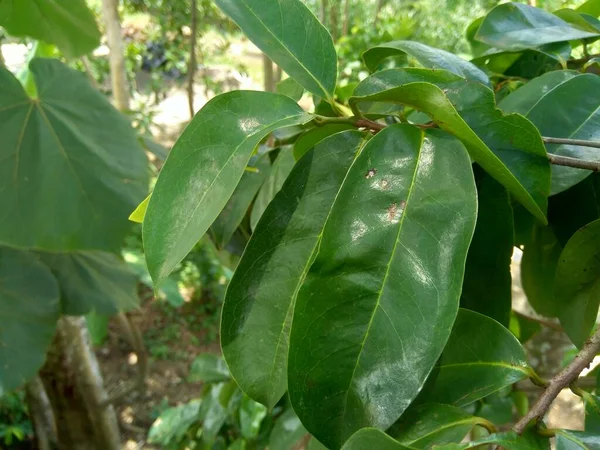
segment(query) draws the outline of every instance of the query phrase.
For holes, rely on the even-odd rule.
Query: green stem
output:
[[[528,368],[528,372],[530,380],[533,384],[539,387],[545,388],[547,387],[549,383],[538,375],[533,368],[529,367]]]
[[[496,433],[498,431],[495,425],[491,422],[481,417],[475,417],[475,425],[476,425],[480,426],[487,430],[490,434]]]

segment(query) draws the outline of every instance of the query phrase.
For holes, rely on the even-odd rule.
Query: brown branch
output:
[[[574,158],[548,153],[548,159],[552,165],[556,165],[569,167],[592,171],[596,172],[600,171],[600,161],[594,161],[582,160]]]
[[[549,137],[542,137],[543,142],[550,144],[560,144],[577,146],[581,146],[595,148],[600,148],[600,142],[594,141],[574,139],[568,139]]]
[[[541,324],[542,325],[557,331],[559,332],[563,332],[564,331],[562,327],[558,324],[544,319],[530,316],[522,313],[518,311],[513,310],[514,313],[518,316],[525,320]]]
[[[555,399],[563,389],[570,386],[579,376],[582,371],[587,368],[594,358],[600,351],[600,327],[592,337],[588,339],[582,349],[568,366],[552,378],[548,386],[540,397],[537,402],[525,416],[517,422],[513,428],[514,431],[520,434],[525,430],[529,423],[535,420],[540,420],[545,414]]]

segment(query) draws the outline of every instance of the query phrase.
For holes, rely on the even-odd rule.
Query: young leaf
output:
[[[6,247],[0,245],[0,320],[3,324],[0,328],[0,396],[19,387],[35,375],[45,361],[47,350],[52,341],[56,328],[56,322],[60,315],[59,292],[58,283],[48,268],[39,262],[34,254]]]
[[[510,266],[514,243],[513,214],[508,193],[501,185],[488,175],[484,173],[477,181],[478,193],[478,213],[476,229],[468,253],[460,306],[478,312],[494,319],[507,327],[510,319],[512,291]]]
[[[363,135],[357,131],[348,131],[330,136],[320,143],[297,163],[281,190],[267,208],[249,242],[228,288],[223,308],[221,327],[221,343],[224,355],[237,383],[249,396],[271,408],[275,405],[287,389],[287,360],[289,336],[293,310],[297,293],[317,250],[323,227],[347,172],[363,142]]]
[[[554,282],[558,261],[563,248],[556,238],[552,228],[535,224],[531,236],[525,245],[521,262],[521,282],[529,303],[537,313],[549,317],[557,317],[562,305],[557,304],[554,299]]]
[[[367,449],[388,450],[411,450],[411,448],[401,444],[379,429],[373,428],[364,428],[359,430],[350,437],[343,446],[341,450],[363,450]]]
[[[61,313],[67,315],[83,315],[93,311],[99,314],[112,315],[120,311],[128,311],[139,307],[139,298],[137,294],[137,277],[120,258],[111,253],[93,251],[83,252],[67,253],[39,253],[42,262],[48,266],[60,284],[61,298]]]
[[[597,100],[588,94],[600,90],[600,77],[592,74],[581,74],[574,77],[572,72],[560,73],[551,72],[527,84],[508,96],[500,105],[503,110],[523,114],[536,125],[543,136],[574,139],[600,140],[600,111]],[[551,196],[578,183],[589,175],[589,171],[560,166],[552,166],[552,177]],[[546,144],[548,151],[560,155],[589,160],[600,160],[598,149],[578,146]]]
[[[259,2],[247,0],[215,0],[216,5],[235,22],[249,39],[302,86],[311,93],[331,100],[335,89],[337,74],[337,57],[332,38],[326,28],[321,24],[304,3],[299,0],[263,0]]]
[[[538,130],[526,119],[516,114],[504,115],[495,107],[494,95],[491,90],[479,83],[469,81],[443,70],[414,69],[393,69],[375,73],[361,82],[349,103],[354,109],[360,108],[362,104],[373,102],[399,103],[413,107],[430,115],[439,127],[455,135],[465,144],[472,158],[499,182],[535,216],[544,223],[550,180],[550,166]]]
[[[226,204],[238,183],[254,149],[262,139],[275,129],[307,122],[311,118],[290,98],[278,94],[253,91],[234,91],[214,97],[198,112],[175,144],[160,173],[146,212],[143,225],[143,236],[148,268],[157,287],[191,249],[207,230]]]
[[[303,133],[297,140],[294,145],[293,152],[294,157],[297,161],[318,143],[327,137],[339,132],[355,128],[352,125],[332,123],[316,127]]]
[[[499,390],[529,376],[529,370],[524,350],[516,338],[505,328],[494,320],[475,312],[461,309],[455,322],[450,337],[439,362],[439,370],[432,389],[425,396],[425,401],[453,404],[457,406],[464,406]]]
[[[475,65],[449,52],[412,41],[394,41],[382,44],[371,48],[361,55],[368,69],[373,72],[383,60],[390,57],[404,54],[408,54],[414,58],[424,67],[432,69],[444,69],[462,77],[488,85],[490,84],[488,76]]]
[[[400,443],[416,449],[430,449],[434,445],[441,445],[453,442],[460,442],[470,431],[476,425],[482,423],[488,424],[486,420],[471,415],[459,408],[449,405],[430,403],[410,408],[394,426],[387,432]]]
[[[476,213],[475,188],[470,162],[466,151],[459,141],[439,130],[426,133],[411,125],[398,124],[387,127],[368,142],[349,171],[326,224],[317,256],[298,294],[291,333],[288,372],[289,393],[294,409],[309,432],[330,448],[339,448],[352,433],[366,425],[386,429],[400,416],[419,392],[446,342],[457,310],[467,250],[474,230]]]
[[[97,250],[117,251],[130,227],[127,217],[148,192],[148,167],[146,158],[127,119],[110,104],[106,97],[90,85],[85,75],[69,68],[58,60],[48,59],[35,59],[29,64],[37,83],[38,98],[34,100],[28,97],[19,83],[7,69],[0,68],[0,133],[2,140],[0,151],[0,209],[3,213],[0,223],[0,241],[9,245],[48,251]]]
[[[257,193],[271,172],[271,166],[268,155],[263,155],[258,159],[254,165],[249,165],[257,171],[245,171],[241,179],[231,197],[217,218],[211,226],[209,231],[214,242],[217,248],[222,249],[229,243],[235,231],[242,222],[251,204]]]
[[[262,185],[255,200],[250,217],[250,225],[252,230],[255,230],[257,224],[260,218],[269,204],[280,190],[295,164],[295,159],[292,150],[289,146],[281,148],[274,162],[271,170],[266,180]]]
[[[574,344],[580,349],[595,325],[600,303],[600,220],[596,220],[580,229],[567,243],[559,258],[554,283],[554,295],[556,303],[560,308],[558,316],[566,333]]]
[[[578,29],[556,16],[541,9],[518,3],[506,3],[497,6],[486,15],[476,34],[475,39],[497,48],[505,50],[514,51],[537,47],[547,43],[567,41],[599,36],[598,32],[594,33]]]
[[[147,209],[147,207],[151,197],[150,193],[135,209],[129,216],[129,220],[135,223],[142,223]]]
[[[9,34],[20,37],[28,37],[58,46],[67,58],[76,58],[90,52],[100,45],[101,34],[98,28],[93,14],[86,5],[85,0],[4,0],[0,5],[0,26],[4,27]]]

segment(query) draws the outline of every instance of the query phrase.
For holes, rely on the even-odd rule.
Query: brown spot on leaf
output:
[[[368,179],[373,177],[377,174],[377,170],[374,168],[370,168],[365,175],[365,178]]]
[[[389,183],[386,179],[382,179],[381,184],[380,182],[381,189],[385,190],[388,189]]]
[[[395,203],[393,203],[388,209],[388,220],[391,222],[393,222],[397,212],[398,208],[397,204]]]

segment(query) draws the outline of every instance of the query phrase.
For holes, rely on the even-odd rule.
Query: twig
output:
[[[541,419],[544,415],[560,392],[565,388],[571,385],[579,376],[582,371],[589,365],[600,350],[600,327],[587,342],[569,365],[551,379],[547,387],[536,403],[526,415],[515,424],[513,430],[520,434],[524,431],[530,422]]]
[[[600,148],[600,142],[596,141],[583,140],[575,139],[569,139],[549,137],[542,137],[543,142],[550,144],[561,144],[577,146],[581,146],[595,148]]]
[[[552,329],[560,332],[564,331],[562,327],[560,325],[550,321],[535,317],[529,316],[520,312],[516,311],[513,310],[514,313],[525,320],[538,323],[542,325]]]
[[[552,165],[556,165],[588,170],[595,172],[600,171],[600,161],[594,161],[582,160],[574,158],[548,153],[548,159]]]

